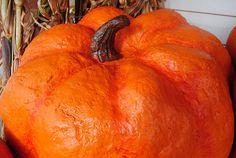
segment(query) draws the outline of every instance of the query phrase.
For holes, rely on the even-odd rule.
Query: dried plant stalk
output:
[[[7,81],[11,74],[11,57],[12,57],[11,53],[12,48],[11,50],[12,26],[12,20],[13,18],[11,14],[12,12],[12,1],[10,0],[1,0],[1,11],[2,29],[1,35],[2,55],[2,85],[1,87],[5,85],[7,82]]]
[[[19,60],[21,53],[22,55],[20,48],[21,50],[22,42],[22,31],[21,18],[22,12],[23,0],[14,0],[15,6],[15,18],[14,23],[15,21],[14,28],[14,36],[13,45],[14,49],[13,49],[14,51],[13,56],[14,54],[12,69],[13,73],[16,70],[19,64]]]
[[[5,36],[3,37],[2,38],[2,69],[3,73],[1,74],[3,74],[2,78],[2,82],[3,86],[7,83],[7,81],[9,78],[11,74],[11,40],[6,38]]]
[[[21,45],[22,35],[22,29],[21,20],[22,10],[23,0],[17,0],[13,1],[15,2],[15,11],[16,9],[15,13],[16,11],[15,17],[16,15],[15,20],[16,25],[15,30],[16,30],[15,34],[16,38],[15,37],[16,41],[16,48],[19,49]]]

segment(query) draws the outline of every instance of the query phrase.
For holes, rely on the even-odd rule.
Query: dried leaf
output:
[[[36,15],[38,11],[37,1],[35,0],[25,0],[24,6],[24,10],[25,14],[30,14],[30,12],[34,14],[32,15]]]
[[[3,15],[3,10],[1,10],[2,16],[2,24],[4,35],[5,36],[8,38],[11,38],[12,36],[13,16],[15,14],[12,14],[13,10],[12,7],[13,9],[12,5],[13,7],[13,2],[12,0],[6,1],[7,0],[2,0],[2,2],[8,3],[6,4],[7,6],[7,10],[4,11],[6,11]]]
[[[38,10],[40,14],[44,17],[48,19],[50,19],[51,11],[50,13],[51,10],[49,5],[47,1],[48,0],[38,0],[37,4],[38,6]]]
[[[12,62],[11,56],[12,58],[11,51],[11,41],[5,37],[2,37],[2,53],[3,71],[2,84],[5,85],[11,74],[11,60]]]
[[[58,10],[58,0],[48,0],[48,3],[52,12],[52,14],[55,14]]]
[[[59,9],[61,12],[65,12],[69,7],[69,0],[58,0],[58,5]]]
[[[61,14],[57,12],[51,17],[49,24],[48,22],[49,27],[50,26],[54,26],[59,24],[64,23],[64,20]]]

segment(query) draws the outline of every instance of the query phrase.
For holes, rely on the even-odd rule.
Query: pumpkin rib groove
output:
[[[119,78],[120,74],[119,69],[119,65],[115,64],[113,65],[105,65],[112,75],[112,78],[110,83],[109,94],[109,98],[113,101],[111,102],[112,110],[112,117],[114,122],[111,125],[112,128],[114,128],[117,136],[118,137],[114,138],[116,142],[121,142],[120,136],[122,132],[128,128],[126,128],[127,122],[123,113],[120,108],[119,100],[119,96],[118,94],[120,90],[120,80]],[[120,143],[117,147],[117,152],[121,151],[120,147],[118,147],[119,145],[122,146],[122,143]],[[111,150],[108,150],[107,153],[112,152],[112,148]]]
[[[119,98],[118,94],[119,90],[119,83],[118,76],[120,75],[118,69],[118,65],[112,65],[106,66],[104,66],[108,68],[106,69],[109,69],[111,74],[112,74],[113,78],[111,79],[110,88],[110,97],[113,101],[112,103],[114,115],[115,117],[113,118],[117,118],[118,115],[118,119],[122,118],[122,113],[120,112],[118,108],[119,108],[119,101],[118,103]]]

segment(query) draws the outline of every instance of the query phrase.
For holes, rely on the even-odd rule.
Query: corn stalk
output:
[[[20,48],[21,50],[22,42],[22,27],[21,23],[22,9],[24,1],[22,0],[14,0],[15,9],[14,26],[13,44],[13,59],[12,64],[13,62],[12,68],[12,72],[14,72],[17,68],[19,64],[19,60],[21,53]]]
[[[11,50],[12,38],[12,22],[13,18],[12,13],[12,0],[1,0],[1,18],[2,28],[1,37],[2,55],[2,85],[4,86],[7,82],[11,74],[11,58],[12,54]],[[2,91],[2,87],[1,85],[1,89]]]

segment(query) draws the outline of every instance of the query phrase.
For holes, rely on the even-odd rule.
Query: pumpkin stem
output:
[[[121,29],[130,24],[130,21],[127,16],[121,15],[110,20],[101,26],[95,33],[91,44],[92,56],[95,59],[100,61],[101,62],[109,61],[119,59],[121,55],[116,51],[114,46],[115,36],[116,32],[117,32]]]

